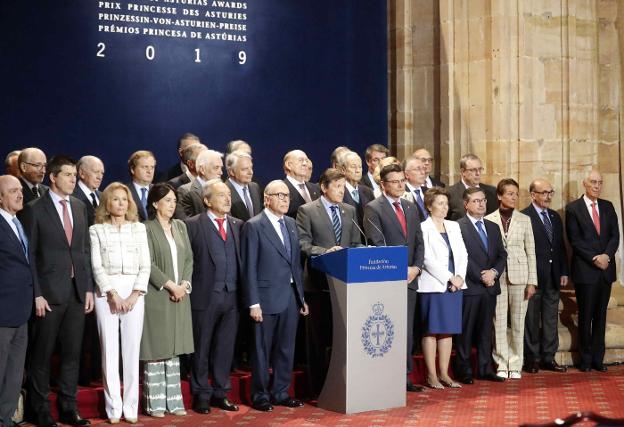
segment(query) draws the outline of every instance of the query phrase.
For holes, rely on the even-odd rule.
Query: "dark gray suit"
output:
[[[87,196],[77,184],[73,194],[73,196],[80,200],[84,203],[87,210],[88,225],[90,226],[94,224],[95,212],[95,207],[93,206],[93,202],[91,198]],[[98,202],[101,197],[101,191],[97,190],[95,191]]]
[[[287,179],[282,180],[287,186],[289,190],[290,198],[290,202],[289,209],[286,215],[294,219],[297,216],[298,208],[302,205],[306,203],[304,199],[301,195],[298,188],[295,188],[291,182]],[[305,184],[311,199],[313,201],[319,198],[321,194],[318,184],[307,182]]]
[[[183,173],[167,181],[174,189],[178,189],[181,186],[190,182],[192,181],[186,173]]]
[[[231,215],[243,221],[247,221],[251,218],[245,203],[229,179],[225,182],[231,192],[231,199],[232,203],[231,210]],[[248,190],[248,194],[252,203],[253,215],[254,216],[261,212],[264,207],[263,204],[263,196],[260,188],[258,184],[254,182],[250,182],[247,186]]]
[[[446,219],[453,220],[457,220],[465,215],[466,212],[464,207],[463,194],[466,188],[461,180],[459,182],[447,188],[449,195],[449,210]],[[485,193],[487,200],[486,215],[493,212],[498,209],[498,200],[495,187],[481,183],[479,186]]]
[[[199,214],[205,211],[206,207],[203,200],[203,188],[199,180],[195,179],[191,184],[188,192],[181,197],[178,204],[183,212],[184,218],[191,217]],[[178,215],[175,216],[179,219]]]
[[[37,198],[33,193],[23,177],[20,177],[19,180],[22,185],[23,201],[23,205],[25,206],[29,203]],[[39,197],[43,196],[49,189],[49,187],[43,184],[38,184],[39,192]],[[19,212],[23,214],[23,211]]]
[[[357,188],[359,199],[359,203],[356,203],[351,194],[346,187],[344,192],[343,202],[352,206],[356,208],[357,219],[359,227],[363,228],[364,211],[364,207],[371,201],[375,198],[372,190],[368,187],[364,185],[360,184]]]

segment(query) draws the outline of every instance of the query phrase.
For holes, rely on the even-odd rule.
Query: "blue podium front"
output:
[[[373,247],[351,248],[325,254],[312,259],[312,267],[326,273],[331,294],[333,325],[333,339],[331,360],[326,380],[318,401],[318,407],[342,413],[353,413],[405,406],[407,317],[407,247]]]

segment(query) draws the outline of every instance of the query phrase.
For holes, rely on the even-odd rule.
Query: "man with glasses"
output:
[[[21,174],[20,181],[22,185],[23,197],[24,206],[31,201],[37,199],[46,193],[49,188],[42,183],[44,179],[46,171],[46,157],[43,151],[38,148],[33,147],[22,150],[18,158],[18,166]]]
[[[407,280],[408,284],[407,297],[407,365],[406,390],[412,392],[421,392],[423,388],[412,383],[411,375],[413,368],[412,352],[414,339],[414,322],[417,300],[418,277],[422,271],[424,259],[424,247],[418,209],[413,203],[401,197],[405,191],[405,175],[400,165],[393,164],[383,167],[380,173],[381,183],[383,194],[371,202],[365,207],[364,216],[364,229],[370,243],[376,246],[408,246]]]
[[[579,313],[578,320],[580,363],[579,369],[583,372],[588,372],[592,369],[605,373],[607,369],[604,365],[606,313],[612,285],[616,278],[616,268],[614,258],[619,242],[618,218],[612,203],[600,198],[603,185],[602,175],[593,169],[582,182],[586,193],[566,206],[566,229],[569,243],[572,248],[571,277],[574,283]]]
[[[449,210],[447,219],[456,220],[464,216],[465,212],[463,198],[463,194],[466,189],[470,187],[481,188],[486,196],[486,214],[491,213],[498,209],[498,202],[495,187],[481,183],[481,179],[484,172],[481,161],[478,156],[471,154],[466,154],[460,158],[460,181],[449,187]]]
[[[565,372],[566,368],[555,361],[554,357],[559,345],[558,338],[558,315],[559,293],[560,287],[565,287],[568,282],[568,273],[563,234],[563,226],[561,218],[557,212],[549,208],[555,192],[551,184],[546,179],[535,179],[529,186],[532,203],[521,212],[530,217],[534,236],[538,286],[535,294],[528,301],[528,306],[525,320],[524,343],[524,370],[529,373],[537,373],[540,367],[545,370],[557,372]]]
[[[294,219],[296,219],[298,208],[302,205],[320,198],[320,190],[317,184],[312,183],[308,181],[311,175],[312,164],[306,153],[300,150],[291,150],[284,157],[283,166],[286,176],[283,181],[289,190],[290,204],[286,215]]]
[[[445,187],[445,184],[439,180],[431,176],[432,168],[434,159],[429,152],[429,151],[424,148],[420,148],[415,151],[412,156],[420,159],[423,163],[425,168],[426,176],[425,185],[427,189],[434,187]]]
[[[380,190],[374,178],[374,172],[377,167],[382,159],[388,156],[389,152],[388,148],[383,145],[379,144],[374,144],[366,148],[365,155],[365,161],[367,165],[368,169],[367,173],[362,177],[361,184],[365,185],[375,192],[376,190]]]
[[[374,197],[373,191],[368,187],[359,183],[362,177],[362,161],[359,155],[354,152],[347,152],[340,156],[338,169],[345,175],[345,190],[343,202],[356,208],[357,220],[361,229],[363,226],[363,216],[364,208]]]

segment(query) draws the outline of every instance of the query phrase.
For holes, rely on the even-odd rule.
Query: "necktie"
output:
[[[285,248],[289,259],[291,258],[291,244],[288,231],[287,229],[283,218],[282,218],[278,220],[280,227],[281,235],[282,233],[283,243]]]
[[[307,191],[307,189],[305,183],[301,184],[299,184],[300,192],[305,201],[305,203],[307,203],[311,202],[311,199]]]
[[[64,199],[59,202],[62,204],[63,226],[68,243],[71,246],[73,234],[73,230],[70,217],[69,212],[67,205],[67,200]],[[74,268],[72,263],[71,273],[71,277],[74,278]]]
[[[36,185],[32,187],[32,192],[35,198],[39,198],[40,196],[39,190],[37,185]]]
[[[141,197],[140,201],[142,206],[143,214],[144,212],[145,217],[147,217],[147,211],[146,213],[147,203],[147,196],[146,198],[147,189],[145,188],[141,188]]]
[[[94,192],[91,192],[90,195],[92,202],[93,207],[96,208],[97,208],[98,205],[96,197]]]
[[[17,217],[13,217],[12,221],[15,225],[17,229],[18,233],[26,258],[28,259],[28,241],[21,223]]]
[[[407,225],[405,216],[400,204],[400,202],[396,201],[398,202],[393,202],[393,204],[397,218],[401,226],[404,236],[407,236]]]
[[[248,188],[244,186],[243,190],[244,202],[246,206],[250,218],[254,216],[253,211],[253,206],[248,194]]]
[[[341,225],[339,217],[338,212],[339,207],[334,205],[330,207],[332,214],[332,224],[334,232],[336,239],[336,244],[340,244],[342,232]]]
[[[483,222],[480,220],[476,222],[476,224],[478,231],[480,237],[485,249],[488,250],[488,239],[486,234],[483,228]]]
[[[552,243],[553,239],[553,228],[549,218],[546,210],[545,210],[541,212],[542,218],[543,216],[543,221],[549,241]]]
[[[227,237],[226,231],[223,225],[225,218],[215,218],[216,223],[217,221],[218,227],[218,231],[223,241],[226,241]]]
[[[354,189],[351,194],[354,201],[358,204],[360,203],[359,193],[357,189]]]
[[[425,207],[424,202],[422,198],[420,192],[421,192],[420,188],[415,190],[416,197],[416,201],[422,214],[424,218],[424,219],[428,218],[428,213]]]
[[[592,205],[592,219],[598,235],[600,235],[600,221],[598,212],[596,208],[596,202],[594,202],[590,205]]]

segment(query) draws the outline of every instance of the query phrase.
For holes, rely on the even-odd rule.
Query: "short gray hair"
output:
[[[209,180],[203,185],[202,190],[203,199],[208,199],[209,201],[212,195],[214,186],[217,184],[223,183],[220,178],[214,178]]]
[[[182,160],[185,164],[186,163],[191,160],[195,161],[197,157],[201,151],[199,148],[206,149],[207,151],[208,147],[203,144],[199,143],[195,143],[188,146],[182,151]]]
[[[222,158],[223,154],[214,150],[206,149],[208,150],[201,151],[199,155],[197,157],[195,161],[196,163],[196,168],[198,168],[207,164],[211,161],[216,158]]]
[[[229,171],[235,169],[239,159],[243,158],[247,158],[252,160],[252,156],[246,152],[241,150],[235,150],[226,156],[225,162],[226,168]]]
[[[86,155],[82,157],[81,157],[77,163],[76,168],[78,172],[84,168],[88,165],[93,163],[94,161],[98,161],[103,164],[102,160],[95,156],[90,155]]]

